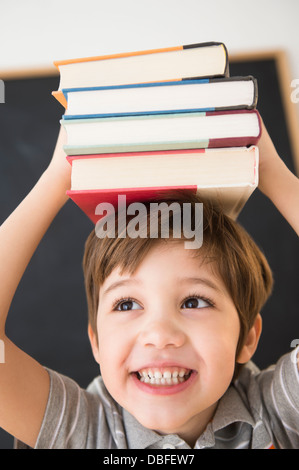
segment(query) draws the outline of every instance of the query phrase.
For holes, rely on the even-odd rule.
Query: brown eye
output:
[[[211,304],[206,300],[202,298],[198,297],[189,297],[189,298],[185,300],[182,306],[182,308],[192,309],[199,308],[203,308],[211,306]]]
[[[122,311],[126,311],[135,310],[141,309],[141,307],[136,301],[129,299],[125,299],[120,301],[115,305],[114,310]]]
[[[119,310],[125,311],[130,310],[132,309],[133,303],[132,301],[128,301],[126,302],[122,302],[119,306]]]

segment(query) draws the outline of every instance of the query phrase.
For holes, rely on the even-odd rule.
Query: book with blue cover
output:
[[[217,111],[233,109],[251,109],[255,108],[258,96],[256,79],[250,75],[246,77],[237,77],[213,79],[202,79],[173,82],[161,82],[116,86],[94,87],[63,89],[62,91],[67,102],[67,108],[62,119],[77,119],[99,117],[105,117],[171,113],[206,111]]]

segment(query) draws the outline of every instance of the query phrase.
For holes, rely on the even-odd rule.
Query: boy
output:
[[[27,446],[39,448],[237,448],[299,447],[299,384],[297,351],[282,358],[275,369],[259,373],[249,361],[256,349],[261,331],[261,319],[259,311],[271,291],[271,274],[266,260],[247,234],[235,224],[211,209],[204,231],[202,251],[185,250],[181,240],[151,240],[138,250],[138,242],[130,247],[131,240],[99,240],[92,234],[87,242],[84,260],[85,278],[90,314],[88,331],[95,359],[100,363],[102,378],[95,379],[86,393],[71,380],[44,368],[16,347],[5,335],[5,321],[15,291],[25,269],[39,242],[58,211],[66,201],[65,191],[70,187],[70,169],[60,148],[65,137],[62,129],[52,161],[32,191],[0,228],[0,336],[5,346],[5,362],[0,365],[0,425]],[[299,181],[289,171],[278,156],[264,127],[260,147],[260,188],[273,202],[299,235]],[[32,230],[24,232],[20,243],[18,229],[29,218]],[[238,379],[230,386],[234,373]],[[245,364],[239,373],[237,364]]]

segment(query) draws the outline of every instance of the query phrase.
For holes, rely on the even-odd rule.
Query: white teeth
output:
[[[143,369],[138,372],[138,375],[141,382],[148,383],[155,385],[173,385],[184,382],[190,375],[191,371],[188,369],[178,368],[173,369],[175,370],[165,370]]]

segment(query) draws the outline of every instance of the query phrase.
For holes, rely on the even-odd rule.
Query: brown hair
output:
[[[215,261],[217,272],[222,279],[234,303],[240,317],[240,335],[236,354],[237,358],[249,331],[253,325],[257,315],[266,301],[271,292],[273,280],[270,268],[264,255],[249,235],[242,227],[209,201],[206,201],[187,191],[169,194],[169,197],[156,200],[155,202],[179,203],[181,209],[184,203],[190,203],[192,208],[192,228],[195,222],[194,217],[196,203],[203,202],[203,247],[194,250],[194,256],[203,256],[205,261]],[[99,289],[105,280],[116,267],[133,274],[150,249],[158,243],[165,242],[175,239],[152,238],[148,237],[144,238],[116,237],[99,239],[93,229],[86,242],[83,265],[89,315],[89,322],[96,335],[96,321],[99,297]],[[169,212],[169,226],[173,229],[174,214]],[[144,222],[149,227],[150,210],[147,211],[147,218]],[[145,204],[148,209],[150,203],[155,201],[151,200]],[[181,241],[187,240],[181,232]],[[133,218],[127,215],[127,223]],[[161,228],[161,218],[159,218],[159,227]],[[170,237],[174,231],[170,230]]]

